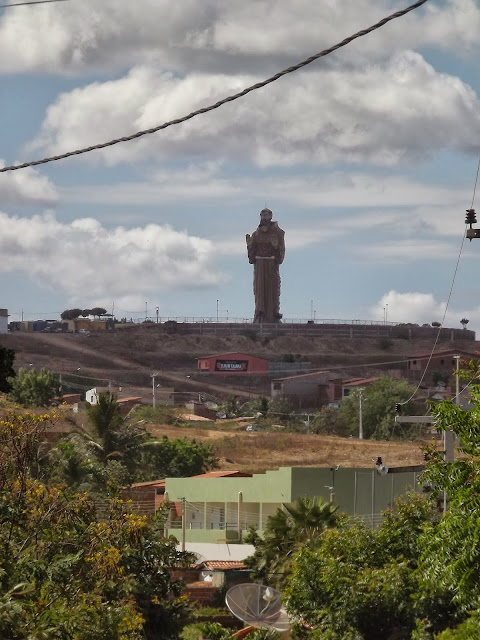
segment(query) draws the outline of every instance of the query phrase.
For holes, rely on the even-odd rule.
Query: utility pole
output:
[[[218,324],[219,320],[219,301],[217,298],[216,303],[216,321]]]
[[[158,374],[159,373],[155,372],[151,374],[152,382],[152,405],[154,409],[156,406],[155,386],[155,378]]]
[[[145,321],[147,321],[148,315],[148,302],[145,302]]]
[[[159,308],[157,305],[156,310],[156,322],[158,325],[159,321]]]
[[[181,551],[184,552],[185,550],[186,528],[186,498],[182,496],[182,532]]]
[[[362,405],[363,395],[364,388],[360,388],[358,391],[359,405],[359,439],[363,439],[363,420]]]

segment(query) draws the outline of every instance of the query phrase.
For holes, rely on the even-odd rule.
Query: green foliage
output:
[[[428,451],[429,460],[423,480],[432,484],[440,492],[446,491],[448,498],[448,510],[437,526],[429,528],[418,542],[421,550],[422,582],[421,604],[425,607],[425,614],[436,622],[435,628],[440,629],[452,620],[461,621],[473,611],[479,611],[480,589],[478,578],[480,570],[480,549],[478,542],[480,535],[480,522],[478,515],[480,508],[480,387],[476,385],[470,388],[471,410],[465,410],[449,401],[433,406],[432,410],[436,417],[437,429],[442,431],[453,428],[460,440],[462,456],[451,462],[444,462],[442,452],[433,448]],[[443,604],[443,618],[438,615],[439,602]]]
[[[173,543],[163,539],[155,521],[149,524],[145,518],[129,513],[127,505],[115,500],[104,503],[99,520],[94,502],[86,495],[74,494],[58,486],[48,486],[32,478],[30,469],[35,466],[37,453],[41,446],[50,416],[10,413],[0,423],[0,594],[0,637],[25,640],[172,640],[191,616],[189,608],[181,594],[182,584],[171,579],[171,568],[191,563],[191,555],[177,552]]]
[[[95,307],[91,309],[91,315],[99,317],[106,314],[107,312],[105,308],[97,307]]]
[[[47,369],[43,368],[38,372],[33,369],[27,370],[20,368],[16,377],[7,378],[11,388],[9,395],[10,399],[25,407],[31,408],[36,407],[46,407],[50,405],[59,392],[59,380],[57,376]]]
[[[15,377],[15,372],[13,368],[13,364],[15,359],[15,351],[4,347],[0,346],[0,392],[7,393],[11,390],[11,379]]]
[[[77,318],[82,315],[83,315],[83,313],[82,309],[76,308],[72,308],[74,309],[67,309],[62,312],[60,316],[62,320],[72,320]]]
[[[413,393],[415,389],[406,381],[383,376],[365,388],[363,392],[362,411],[364,438],[371,438],[386,440],[396,437],[410,437],[414,434],[418,434],[418,424],[411,427],[404,425],[399,427],[395,425],[395,403],[406,401]],[[347,425],[349,430],[352,435],[358,436],[359,426],[359,400],[357,392],[343,399],[340,406],[341,415]],[[405,414],[415,415],[418,411],[413,402],[408,402],[404,407]]]
[[[151,441],[147,451],[145,451],[143,460],[145,465],[145,471],[137,473],[137,478],[147,475],[151,478],[178,477],[185,477],[201,474],[217,466],[217,461],[214,454],[213,446],[199,442],[194,439],[180,438],[169,440],[166,435],[161,438]]]
[[[183,640],[198,640],[204,638],[210,640],[230,640],[231,638],[232,632],[224,627],[220,623],[212,622],[197,622],[187,626],[181,631],[180,638]]]
[[[311,433],[325,435],[347,436],[350,432],[349,428],[343,413],[337,408],[328,406],[324,406],[310,421],[309,430]]]
[[[433,371],[432,374],[432,382],[434,386],[436,386],[440,383],[444,383],[445,385],[449,382],[450,375],[449,373],[437,371]]]
[[[217,462],[211,445],[184,438],[169,440],[167,436],[158,439],[147,432],[142,421],[138,421],[138,412],[126,419],[122,416],[115,395],[108,393],[99,393],[97,405],[87,405],[87,414],[89,418],[89,428],[78,427],[52,450],[50,454],[51,467],[50,472],[52,481],[64,482],[71,488],[101,492],[111,487],[117,487],[135,482],[167,477],[183,477],[200,474],[216,466]]]
[[[138,408],[135,412],[135,417],[138,421],[142,420],[157,424],[168,425],[180,427],[187,427],[188,423],[180,416],[181,412],[176,408],[166,405],[158,405],[155,407],[147,405]]]
[[[253,568],[255,577],[270,584],[280,585],[284,583],[289,572],[293,556],[299,547],[303,545],[314,547],[323,533],[327,528],[337,526],[338,518],[336,513],[337,507],[321,498],[309,498],[300,498],[294,505],[285,505],[268,518],[262,539],[255,531],[250,530],[245,539],[246,543],[252,544],[255,548],[254,554],[245,560],[248,567]]]
[[[303,546],[292,562],[292,576],[287,588],[288,609],[315,629],[313,637],[317,639],[378,639],[394,637],[399,640],[410,638],[416,623],[416,612],[413,598],[417,588],[416,570],[418,557],[416,539],[435,513],[422,496],[412,495],[397,501],[395,511],[388,512],[380,529],[374,532],[360,522],[350,522],[346,519],[342,520],[336,528],[327,529],[323,536],[319,537],[315,548]]]
[[[388,351],[392,349],[394,343],[392,342],[394,341],[389,338],[382,338],[379,342],[379,348],[383,350]]]

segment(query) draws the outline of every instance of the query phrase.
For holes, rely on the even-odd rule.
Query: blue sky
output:
[[[470,207],[480,147],[479,5],[472,0],[430,0],[424,7],[296,73],[219,110],[163,132],[77,158],[0,175],[0,262],[1,307],[7,307],[13,318],[53,317],[70,306],[115,308],[117,316],[140,317],[158,307],[161,316],[216,316],[217,299],[220,316],[251,318],[253,310],[252,273],[245,252],[245,235],[256,228],[259,212],[267,203],[285,233],[287,252],[282,271],[282,312],[288,318],[319,318],[383,320],[386,307],[389,320],[425,323],[442,319],[463,234],[465,209]],[[407,4],[384,0],[339,0],[332,2],[261,0],[187,0],[174,4],[158,0],[72,0],[65,2],[0,10],[0,157],[5,165],[60,153],[151,127],[217,100],[329,46]],[[480,241],[465,243],[446,323],[455,327],[466,316],[474,329],[480,330],[480,292],[477,277]]]

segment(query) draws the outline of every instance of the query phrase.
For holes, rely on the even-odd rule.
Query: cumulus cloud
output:
[[[214,252],[212,242],[169,227],[153,224],[135,228],[105,228],[97,220],[90,218],[77,219],[68,224],[58,221],[53,214],[48,213],[30,218],[11,217],[4,213],[0,213],[2,232],[0,239],[0,252],[2,256],[0,272],[20,271],[32,279],[41,287],[62,292],[73,302],[108,299],[131,300],[136,297],[144,300],[147,293],[177,290],[197,290],[216,285],[222,281],[222,276],[216,269],[213,262]]]
[[[5,11],[0,20],[0,70],[9,73],[17,71],[46,71],[50,73],[68,73],[89,70],[120,68],[134,64],[154,62],[162,67],[176,70],[244,72],[253,68],[271,71],[327,47],[405,5],[401,2],[373,2],[369,0],[342,0],[313,3],[309,0],[298,0],[294,3],[275,1],[215,0],[184,0],[177,4],[164,0],[142,0],[141,5],[115,0],[84,0],[67,5],[56,4]],[[440,5],[432,3],[400,19],[323,61],[323,65],[335,64],[338,59],[354,64],[408,47],[431,46],[469,51],[477,46],[480,29],[480,10],[474,0],[448,0]]]
[[[30,167],[25,170],[5,173],[0,174],[0,206],[13,205],[53,205],[58,199],[58,195],[55,187],[47,177],[41,175],[34,169]],[[5,166],[4,162],[0,157],[0,166]]]
[[[480,133],[480,102],[472,88],[454,76],[438,73],[417,53],[408,50],[387,61],[357,69],[328,70],[297,74],[294,81],[286,79],[252,95],[188,122],[135,141],[114,146],[85,156],[91,161],[103,161],[109,164],[133,161],[152,157],[162,161],[184,156],[206,159],[231,158],[250,160],[262,167],[291,165],[310,162],[320,164],[343,161],[391,166],[400,161],[425,159],[441,149],[478,150]],[[145,65],[133,69],[120,79],[103,83],[97,82],[61,95],[48,109],[40,133],[30,146],[29,153],[59,153],[121,136],[154,126],[212,102],[254,82],[256,77],[196,74],[180,77]]]
[[[386,308],[389,321],[421,324],[425,323],[442,322],[446,306],[446,302],[436,300],[433,294],[418,292],[400,292],[392,290],[383,295],[381,299],[371,308],[372,317],[384,318]],[[460,321],[463,317],[469,319],[468,329],[480,330],[480,306],[463,309],[456,309],[450,304],[445,317],[444,326],[461,328]]]

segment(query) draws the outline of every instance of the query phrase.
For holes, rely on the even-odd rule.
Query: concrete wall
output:
[[[4,334],[8,333],[8,310],[6,309],[0,309],[0,334]]]
[[[177,322],[173,324],[165,323],[151,326],[160,326],[166,333],[182,335],[211,335],[218,336],[245,335],[250,337],[261,336],[303,336],[322,337],[327,336],[349,338],[402,338],[406,340],[415,338],[436,339],[438,328],[402,325],[364,324],[317,323],[311,324],[289,323],[269,324],[237,323]],[[440,331],[439,342],[456,340],[475,341],[475,331],[453,328],[445,328]]]

